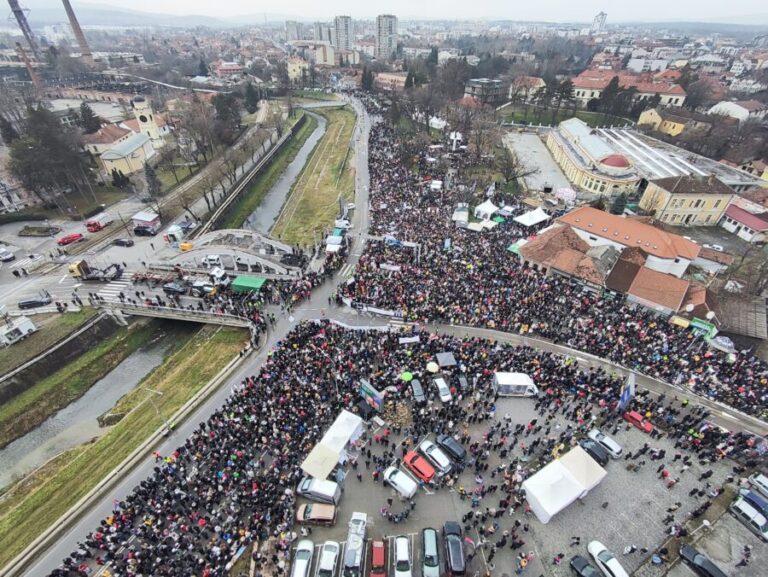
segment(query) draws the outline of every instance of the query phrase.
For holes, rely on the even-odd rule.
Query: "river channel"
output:
[[[121,397],[132,390],[145,376],[162,363],[166,354],[174,344],[177,332],[172,330],[165,333],[163,337],[134,352],[89,389],[83,396],[49,418],[38,427],[0,450],[0,489],[39,467],[58,454],[106,433],[108,429],[99,427],[97,417],[109,411]]]
[[[252,230],[267,235],[272,226],[279,215],[292,187],[305,165],[309,156],[317,143],[325,133],[327,121],[323,116],[306,112],[318,121],[318,125],[312,134],[307,139],[293,160],[265,196],[257,209],[243,223],[242,228]]]

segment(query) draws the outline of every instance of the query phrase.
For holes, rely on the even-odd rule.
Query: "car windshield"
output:
[[[609,551],[608,550],[604,550],[599,553],[598,552],[597,558],[604,563],[608,563],[610,561],[614,559],[614,558],[613,554]]]
[[[333,575],[333,570],[321,569],[318,572],[318,577],[332,577]]]
[[[438,564],[438,559],[436,555],[425,555],[424,558],[424,564],[429,567],[436,567]]]
[[[296,560],[307,560],[309,559],[311,555],[311,551],[307,550],[298,550],[296,554]]]
[[[406,560],[399,560],[396,565],[396,569],[399,571],[408,571],[409,569],[409,562]]]
[[[599,577],[599,573],[595,568],[590,565],[586,565],[582,571],[582,575],[585,577]]]

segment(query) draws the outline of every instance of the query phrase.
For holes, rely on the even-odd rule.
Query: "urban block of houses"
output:
[[[242,75],[243,71],[243,67],[238,62],[226,61],[219,59],[209,64],[209,69],[217,78],[223,78]]]
[[[726,230],[734,234],[743,240],[752,243],[763,243],[768,241],[768,212],[764,213],[753,213],[746,210],[735,204],[731,204],[726,210],[720,221],[720,226]]]
[[[715,119],[708,115],[692,111],[682,108],[664,108],[659,107],[648,109],[642,112],[639,117],[637,122],[638,126],[650,126],[654,131],[662,133],[672,137],[678,136],[684,132],[698,130],[698,131],[707,132],[711,129]]]
[[[602,70],[588,69],[572,79],[574,98],[585,108],[590,100],[599,98],[603,91],[611,81],[613,77],[618,77],[619,85],[624,88],[636,88],[635,100],[648,100],[656,95],[660,96],[660,104],[664,106],[672,106],[679,107],[683,106],[686,96],[685,90],[680,86],[671,82],[655,80],[652,76],[618,73],[612,70]]]
[[[549,131],[546,143],[555,160],[559,164],[568,180],[575,186],[599,195],[612,195],[635,192],[641,178],[633,164],[625,155],[621,154],[607,142],[598,136],[594,130],[578,118],[573,118],[561,122],[558,129]]]
[[[734,197],[734,190],[713,176],[681,176],[650,180],[639,202],[639,207],[662,223],[678,226],[716,226]]]
[[[759,101],[753,100],[747,100],[745,101],[730,101],[720,102],[716,104],[709,109],[709,114],[716,114],[735,118],[742,122],[749,120],[762,121],[768,113],[768,107]]]
[[[407,72],[380,72],[375,75],[374,83],[377,88],[382,90],[394,92],[399,92],[404,90],[407,77]]]

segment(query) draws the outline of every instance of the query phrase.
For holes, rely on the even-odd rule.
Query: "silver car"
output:
[[[588,432],[588,437],[597,443],[606,450],[607,453],[611,455],[612,458],[617,459],[621,457],[622,453],[622,447],[615,441],[613,439],[597,429],[593,429]]]

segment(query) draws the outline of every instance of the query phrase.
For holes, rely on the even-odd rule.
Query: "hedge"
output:
[[[0,214],[0,224],[6,224],[15,222],[30,221],[41,221],[47,218],[45,215],[40,214],[19,212],[12,213]]]

